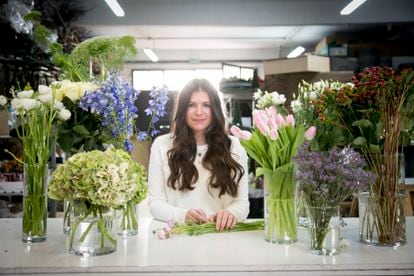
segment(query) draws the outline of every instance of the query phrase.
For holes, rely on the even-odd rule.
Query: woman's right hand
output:
[[[204,223],[208,222],[208,220],[207,216],[203,210],[201,209],[189,209],[186,214],[185,218],[185,222],[188,223],[190,222],[195,223]]]

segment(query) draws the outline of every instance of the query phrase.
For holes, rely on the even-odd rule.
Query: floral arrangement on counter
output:
[[[222,233],[217,231],[215,223],[193,224],[177,224],[173,221],[167,221],[166,226],[157,230],[153,230],[153,234],[155,234],[158,239],[166,239],[170,238],[174,235],[185,234],[192,236],[195,235],[199,235],[211,233]],[[234,228],[222,231],[223,232],[238,232],[243,231],[264,230],[264,220],[257,220],[259,221],[247,222],[240,222],[235,225]]]
[[[129,202],[133,201],[137,203],[143,200],[146,196],[147,191],[145,170],[142,165],[132,160],[131,156],[123,150],[113,148],[109,148],[105,151],[99,151],[97,150],[75,154],[67,160],[54,171],[50,180],[48,193],[50,198],[57,200],[61,200],[65,199],[79,205],[83,208],[82,216],[77,218],[73,223],[70,230],[71,231],[70,244],[74,243],[73,239],[79,225],[90,216],[96,217],[98,226],[102,231],[102,235],[106,236],[112,243],[116,243],[116,239],[111,236],[107,231],[103,229],[103,223],[101,215],[105,208],[119,208]],[[88,228],[80,237],[84,237],[88,235]]]
[[[373,173],[365,170],[366,166],[366,162],[359,153],[348,147],[341,149],[336,147],[328,152],[315,152],[309,151],[309,147],[306,144],[301,147],[298,154],[294,159],[297,169],[296,176],[299,183],[298,189],[302,192],[302,199],[304,200],[306,213],[308,218],[307,224],[309,235],[310,246],[313,251],[321,252],[317,254],[336,254],[335,249],[326,249],[324,245],[327,236],[330,230],[331,224],[339,223],[337,219],[340,203],[353,194],[359,191],[363,191],[374,182],[377,176]]]
[[[18,137],[21,139],[23,146],[23,157],[21,160],[7,150],[16,160],[23,164],[24,168],[24,179],[25,191],[23,206],[23,240],[29,242],[41,241],[46,239],[47,197],[45,192],[47,175],[50,144],[53,142],[52,129],[56,120],[66,120],[70,118],[71,114],[69,110],[65,109],[62,103],[55,98],[55,86],[48,87],[40,84],[37,91],[33,91],[30,87],[26,87],[25,90],[19,92],[11,91],[13,97],[9,104],[8,109],[16,119],[12,121]],[[2,100],[3,107],[7,105],[7,101]]]
[[[312,140],[316,132],[316,127],[311,127],[305,131],[304,125],[295,124],[295,118],[291,114],[284,116],[277,112],[276,107],[272,106],[261,110],[255,110],[253,113],[254,128],[252,132],[241,130],[235,126],[231,127],[230,132],[235,136],[239,138],[242,145],[250,156],[261,166],[256,169],[256,176],[264,175],[264,180],[266,192],[265,201],[265,239],[272,242],[281,243],[297,241],[297,225],[295,196],[296,190],[296,183],[294,173],[294,166],[293,157],[296,156],[298,149],[305,139]],[[288,241],[284,240],[288,236]]]

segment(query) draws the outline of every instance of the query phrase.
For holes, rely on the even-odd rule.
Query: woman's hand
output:
[[[236,217],[230,212],[227,210],[223,209],[213,216],[210,216],[209,219],[210,222],[216,222],[216,229],[217,231],[221,231],[225,229],[231,229],[236,225],[237,221]]]
[[[208,222],[208,220],[207,216],[203,210],[201,209],[189,209],[186,214],[185,218],[185,222],[188,223],[188,222],[199,223],[203,223]]]

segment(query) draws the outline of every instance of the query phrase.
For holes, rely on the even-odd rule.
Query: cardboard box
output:
[[[302,57],[293,58],[287,59],[289,58],[264,61],[264,71],[265,75],[279,74],[301,72],[330,72],[330,61],[329,57],[325,57],[312,55],[300,56]]]
[[[8,136],[9,134],[8,117],[7,112],[5,111],[1,111],[0,114],[0,135],[4,135]]]

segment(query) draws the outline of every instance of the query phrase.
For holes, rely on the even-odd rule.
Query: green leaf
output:
[[[82,135],[86,136],[89,135],[89,131],[82,125],[77,125],[72,128],[74,132],[79,134]]]
[[[381,153],[380,146],[378,145],[373,144],[369,144],[369,149],[371,153]]]
[[[73,145],[73,140],[68,136],[62,136],[57,139],[57,142],[62,150],[65,152],[70,152],[71,149]]]
[[[352,143],[357,146],[362,146],[366,144],[367,142],[366,138],[365,138],[361,136],[360,136],[356,138]]]
[[[355,126],[365,128],[371,127],[373,126],[372,122],[366,119],[363,119],[355,121],[352,123],[352,126]]]

